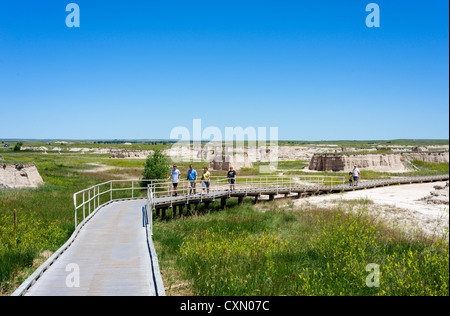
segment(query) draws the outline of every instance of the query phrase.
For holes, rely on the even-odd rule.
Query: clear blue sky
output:
[[[325,1],[264,0],[190,1],[121,1],[87,0],[27,1],[2,0],[0,4],[0,138],[127,139],[169,138],[171,130],[178,125],[192,129],[192,119],[202,119],[203,127],[215,126],[224,131],[225,127],[279,127],[279,139],[316,140],[351,140],[413,138],[449,138],[449,2],[441,0],[423,1],[371,1],[367,0]],[[368,28],[364,22],[368,13],[364,8],[371,2],[376,2],[380,8],[381,28]],[[64,22],[68,13],[65,8],[72,1],[80,6],[81,28],[68,28]]]

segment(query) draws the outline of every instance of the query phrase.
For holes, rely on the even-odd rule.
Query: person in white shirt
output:
[[[360,176],[360,171],[358,167],[356,166],[358,165],[354,165],[354,167],[352,171],[353,174],[354,184],[356,187],[358,184],[358,183]]]
[[[180,178],[181,173],[180,170],[178,170],[176,165],[173,165],[173,169],[167,180],[169,180],[171,176],[172,178],[172,182],[175,194],[173,195],[177,196],[177,189]]]

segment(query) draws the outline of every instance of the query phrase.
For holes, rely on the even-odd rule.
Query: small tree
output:
[[[23,144],[22,142],[17,142],[15,145],[13,150],[16,151],[20,151]]]
[[[162,150],[156,149],[153,154],[148,156],[144,165],[144,170],[142,174],[143,179],[150,179],[148,180],[157,179],[166,179],[169,171],[169,158],[160,151]],[[149,185],[148,181],[142,181],[141,183],[143,187]]]

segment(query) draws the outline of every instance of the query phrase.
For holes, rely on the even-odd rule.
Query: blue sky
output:
[[[214,126],[224,131],[226,127],[278,127],[279,139],[306,140],[344,140],[449,138],[449,1],[375,1],[380,7],[380,28],[368,28],[365,23],[368,0],[330,1],[234,1],[139,1],[135,0],[119,1],[90,0],[26,1],[4,0],[0,4],[0,138],[119,139],[169,138],[172,129],[180,125],[192,130],[193,119],[201,119],[203,127]],[[68,13],[65,8],[72,1],[80,6],[80,28],[68,28],[64,22]]]

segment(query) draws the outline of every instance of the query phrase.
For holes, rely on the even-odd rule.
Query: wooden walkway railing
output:
[[[197,193],[191,194],[184,188],[175,195],[173,190],[163,190],[162,187],[167,189],[167,182],[152,185],[149,190],[152,190],[154,198],[152,202],[153,209],[158,212],[162,211],[162,218],[166,219],[166,210],[174,208],[173,214],[177,213],[182,214],[182,208],[187,207],[188,209],[187,214],[191,213],[192,207],[194,210],[202,203],[209,204],[220,198],[221,202],[221,206],[225,207],[226,200],[230,198],[237,198],[241,201],[247,197],[251,197],[255,198],[255,202],[262,196],[268,196],[269,200],[273,200],[277,195],[281,195],[298,198],[311,195],[335,193],[373,188],[394,185],[443,181],[449,180],[449,175],[439,175],[435,176],[411,177],[393,179],[362,181],[356,186],[351,186],[345,182],[343,178],[330,177],[321,179],[316,177],[309,183],[304,181],[304,177],[300,180],[294,176],[288,177],[284,177],[284,179],[268,178],[263,181],[258,180],[258,176],[253,179],[239,178],[235,184],[235,190],[231,191],[229,184],[224,184],[222,180],[210,185],[210,194],[204,194],[201,186],[197,186]]]

